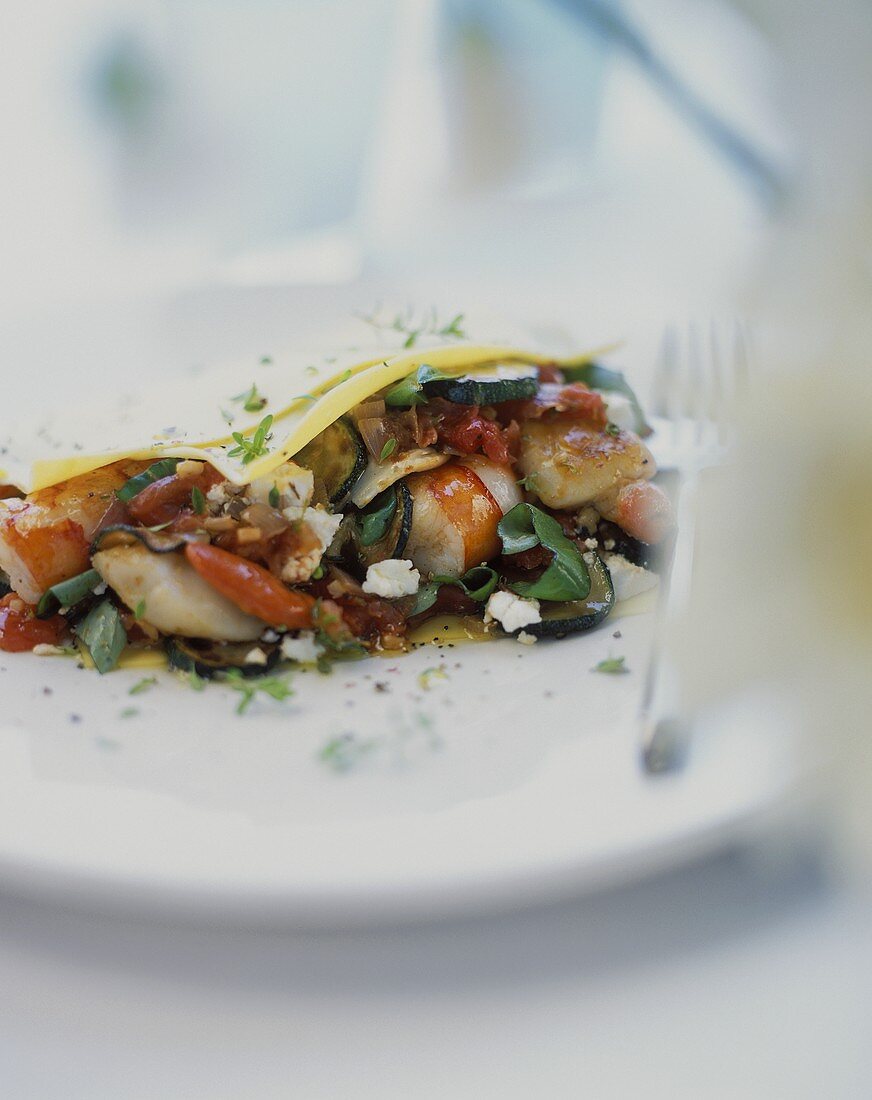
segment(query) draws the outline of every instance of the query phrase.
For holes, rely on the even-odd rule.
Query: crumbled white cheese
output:
[[[207,501],[218,508],[223,508],[228,502],[230,498],[228,491],[228,482],[220,482],[207,490],[206,497]]]
[[[656,587],[659,583],[659,577],[654,573],[634,564],[620,554],[614,553],[603,554],[603,559],[609,570],[614,588],[616,601],[623,601]]]
[[[596,550],[598,545],[597,538],[585,538],[584,543],[585,547],[590,550]]]
[[[105,581],[100,581],[92,590],[93,595],[103,595],[107,590],[107,585]]]
[[[364,592],[388,598],[410,595],[417,592],[420,584],[420,574],[411,561],[400,559],[388,559],[369,566],[363,586]]]
[[[635,417],[632,404],[626,395],[612,391],[599,391],[605,403],[608,420],[622,430],[635,431]]]
[[[306,508],[301,517],[303,522],[309,527],[319,543],[318,547],[304,554],[291,557],[282,564],[281,579],[287,583],[302,583],[309,580],[321,561],[322,556],[332,541],[344,517],[341,513],[331,514],[319,505],[317,508]]]
[[[522,598],[508,591],[496,591],[490,597],[486,605],[484,617],[484,622],[498,621],[506,632],[513,633],[533,623],[541,622],[540,606],[538,600]]]
[[[271,628],[267,628],[261,636],[261,640],[268,643],[274,643],[279,640],[280,634]]]
[[[310,663],[316,663],[318,659],[324,652],[324,647],[316,642],[314,632],[310,631],[302,631],[296,638],[285,634],[281,644],[281,653],[286,659],[305,664]]]
[[[536,643],[538,640],[537,636],[530,634],[522,629],[516,636],[516,640],[523,645],[530,646]]]
[[[245,660],[249,664],[260,665],[265,666],[267,663],[267,656],[261,648],[255,647],[247,653]]]
[[[49,656],[65,656],[70,654],[70,649],[46,643],[39,643],[34,646],[32,651],[34,655],[46,657]]]
[[[311,501],[314,489],[314,476],[311,470],[306,469],[293,462],[285,462],[279,466],[268,476],[253,480],[248,489],[248,495],[252,501],[256,501],[266,504],[270,504],[270,495],[274,489],[279,492],[279,507],[286,518],[292,521],[302,518]]]
[[[614,539],[606,539],[603,543],[603,547],[605,551],[610,551],[614,550],[616,544]]]

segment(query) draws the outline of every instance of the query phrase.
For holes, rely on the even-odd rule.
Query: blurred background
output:
[[[712,297],[731,287],[757,242],[775,171],[789,161],[791,136],[776,106],[777,63],[760,28],[728,4],[713,0],[357,0],[55,0],[9,13],[1,47],[4,167],[0,188],[4,290],[2,308],[13,316],[59,304],[205,285],[343,285],[384,280],[415,297],[435,289],[505,304],[507,292],[523,302],[518,269],[555,316],[570,307],[622,329],[630,312],[661,313],[670,296]]]
[[[501,1095],[579,1094],[572,1020],[599,1037],[597,1096],[691,1096],[868,1096],[870,1064],[859,1021],[870,1007],[869,872],[872,865],[872,766],[869,725],[872,654],[872,380],[867,363],[872,340],[872,8],[863,0],[322,0],[55,0],[7,6],[0,44],[0,376],[17,383],[15,409],[63,400],[94,384],[270,348],[332,318],[385,303],[510,318],[548,344],[586,346],[624,338],[623,364],[643,394],[650,391],[665,332],[742,316],[753,338],[753,399],[743,408],[737,461],[699,512],[700,578],[674,648],[688,697],[701,709],[764,682],[793,705],[820,776],[827,816],[812,821],[814,837],[834,836],[821,869],[799,872],[780,855],[747,878],[734,866],[677,879],[622,900],[561,911],[489,932],[466,927],[457,954],[437,932],[421,945],[406,934],[400,960],[371,941],[315,948],[351,1030],[361,1003],[441,1065],[444,1054],[413,991],[434,975],[473,1089],[420,1090],[409,1070],[406,1095],[489,1095],[467,1038],[490,1012],[501,1030],[488,1039],[507,1059],[530,1027],[541,1043]],[[100,979],[67,974],[63,990],[110,997],[123,978],[138,988],[123,933],[101,928],[112,954],[100,961],[92,929],[68,930],[0,908],[12,945],[5,960],[16,981],[52,995],[55,942],[84,953]],[[302,973],[294,1010],[304,1022],[313,1003],[325,1058],[336,1010],[300,943],[277,970],[250,944],[225,983],[240,1004],[238,1027],[265,1019]],[[207,1014],[202,942],[169,948],[188,982],[176,1003]],[[21,1096],[39,1096],[41,1045],[7,1029],[24,1047]],[[656,1071],[654,1086],[620,1054],[626,1024]],[[311,1067],[312,1096],[339,1095],[349,1082],[334,1069],[331,1090]],[[145,971],[166,949],[152,934],[141,956]],[[506,977],[519,957],[533,959],[515,985]],[[719,1083],[704,1078],[703,1052],[718,1065]],[[751,1051],[756,1078],[742,1077],[742,1053]],[[578,946],[580,926],[603,951]],[[162,1011],[159,993],[150,989],[151,1020]],[[766,1022],[758,1035],[744,1013]]]

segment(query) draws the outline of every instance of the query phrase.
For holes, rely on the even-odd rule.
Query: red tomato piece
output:
[[[58,615],[42,620],[36,618],[33,607],[27,604],[13,593],[9,593],[0,600],[0,650],[8,652],[23,652],[32,650],[38,644],[58,645],[67,625],[63,617]]]
[[[478,406],[469,406],[456,413],[446,416],[438,427],[439,439],[459,453],[464,454],[482,453],[492,460],[503,465],[511,465],[512,457],[506,434],[499,424],[481,415]]]
[[[187,560],[204,580],[243,611],[273,626],[282,626],[288,629],[304,629],[313,627],[312,610],[316,602],[310,594],[290,590],[276,577],[260,565],[208,543],[189,543],[185,549]]]
[[[212,467],[205,463],[202,472],[193,477],[185,478],[172,474],[149,485],[134,497],[127,505],[129,514],[134,521],[145,526],[152,526],[172,522],[184,510],[191,507],[192,491],[196,486],[203,494],[224,478]]]

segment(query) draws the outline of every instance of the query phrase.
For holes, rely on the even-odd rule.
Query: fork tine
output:
[[[675,388],[678,347],[678,334],[674,325],[668,325],[664,330],[653,374],[651,390],[651,407],[653,415],[668,418],[670,414],[670,396]]]
[[[688,419],[690,432],[694,445],[698,447],[702,445],[706,421],[705,406],[705,395],[707,388],[707,373],[704,365],[706,361],[702,353],[699,329],[695,323],[691,323],[688,328],[688,337],[687,374],[683,415]]]

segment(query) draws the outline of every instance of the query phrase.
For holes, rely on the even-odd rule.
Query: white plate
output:
[[[419,650],[403,659],[377,658],[338,668],[329,678],[312,671],[295,675],[296,696],[281,705],[265,698],[242,717],[233,712],[238,696],[222,686],[198,694],[165,672],[148,693],[126,694],[144,673],[125,669],[105,678],[77,668],[75,659],[3,655],[0,676],[5,718],[0,729],[0,885],[87,905],[121,904],[143,910],[170,908],[208,917],[331,924],[435,914],[536,898],[640,874],[729,839],[789,783],[791,761],[783,743],[756,722],[732,724],[729,734],[704,739],[684,775],[651,781],[639,773],[634,715],[652,624],[648,614],[616,619],[588,635],[527,647],[512,641]],[[344,772],[323,759],[324,747],[345,734],[350,765]],[[614,677],[590,671],[598,660],[623,654],[632,673]],[[423,689],[418,677],[432,667],[444,670]]]
[[[601,886],[730,842],[791,785],[793,756],[761,705],[698,739],[690,767],[681,775],[652,781],[640,773],[635,715],[650,641],[651,615],[615,618],[591,634],[527,648],[512,641],[420,651],[395,660],[381,658],[342,667],[327,679],[312,671],[295,675],[296,696],[282,705],[264,699],[242,718],[233,713],[237,697],[221,686],[198,695],[164,672],[153,690],[130,698],[128,690],[144,673],[118,672],[104,678],[78,669],[70,659],[0,654],[0,887],[50,896],[67,904],[104,905],[222,919],[327,925],[434,915],[519,902]],[[205,310],[190,342],[199,349],[209,334],[220,343],[248,332],[292,332],[292,296],[276,295],[271,312],[242,306],[222,328],[223,310]],[[325,746],[348,733],[354,766],[339,772],[321,758]],[[631,674],[609,677],[589,670],[608,655],[624,655]],[[328,311],[297,309],[324,333],[337,328]],[[154,362],[181,362],[178,332]],[[440,666],[447,675],[422,689],[419,675]]]

